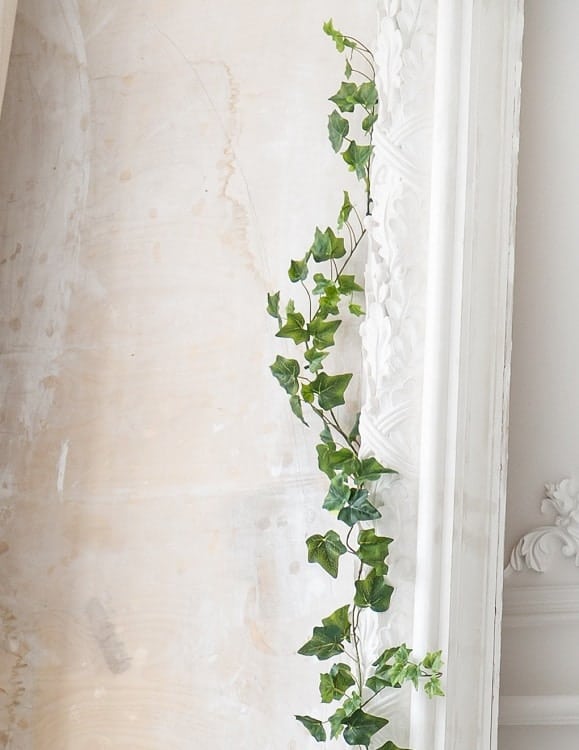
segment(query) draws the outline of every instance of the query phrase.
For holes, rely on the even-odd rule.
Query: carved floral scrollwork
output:
[[[436,23],[436,4],[419,0],[380,0],[381,18],[375,55],[377,66],[376,83],[380,93],[380,114],[374,130],[374,152],[372,185],[373,209],[368,221],[370,244],[365,276],[367,318],[362,326],[364,404],[360,423],[363,450],[400,472],[396,480],[384,480],[380,500],[384,523],[383,531],[397,538],[389,556],[397,593],[387,617],[368,618],[363,624],[365,640],[375,639],[376,644],[401,643],[411,638],[415,572],[417,475],[419,456],[426,289],[426,260],[428,243]],[[409,695],[400,690],[392,694],[383,693],[391,720],[390,728],[403,746],[407,746]],[[386,708],[376,702],[375,710]]]
[[[559,482],[545,485],[545,496],[541,505],[541,511],[555,510],[555,518],[553,524],[538,527],[523,536],[515,546],[511,554],[510,561],[505,571],[505,575],[520,571],[525,568],[538,572],[546,572],[555,551],[559,549],[565,557],[572,557],[579,568],[579,484],[571,478],[565,478]]]

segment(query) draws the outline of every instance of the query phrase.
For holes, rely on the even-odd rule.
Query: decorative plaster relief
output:
[[[370,246],[365,278],[367,316],[362,328],[365,396],[361,419],[362,449],[400,472],[399,479],[381,484],[386,531],[397,539],[390,555],[393,583],[396,587],[395,599],[387,616],[367,620],[366,627],[375,631],[370,636],[383,645],[407,641],[411,637],[415,570],[417,474],[420,440],[420,409],[424,355],[424,308],[429,220],[436,13],[434,3],[417,0],[386,0],[380,3],[383,12],[376,47],[377,81],[381,105],[380,115],[374,131],[375,154],[372,180],[374,206],[369,222]],[[388,711],[394,721],[390,728],[404,747],[408,741],[408,694],[405,690],[388,697]]]
[[[575,565],[579,567],[579,486],[573,478],[566,478],[557,483],[545,485],[545,495],[541,504],[541,512],[555,511],[555,518],[553,524],[538,527],[524,535],[516,544],[511,554],[510,561],[505,570],[505,577],[526,568],[538,572],[545,572],[559,549],[565,557],[574,557]]]

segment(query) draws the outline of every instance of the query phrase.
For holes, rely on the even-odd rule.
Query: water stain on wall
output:
[[[94,597],[88,603],[86,607],[86,615],[88,619],[92,634],[110,671],[115,674],[120,674],[127,671],[131,665],[131,659],[127,653],[125,645],[119,638],[114,624],[102,603]]]

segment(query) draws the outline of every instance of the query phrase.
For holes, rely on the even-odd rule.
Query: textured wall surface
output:
[[[315,224],[331,221],[341,200],[335,176],[343,172],[325,139],[326,98],[339,84],[342,63],[320,30],[326,16],[367,40],[374,32],[374,2],[331,0],[260,4],[246,0],[102,0],[20,1],[0,132],[0,293],[2,465],[0,483],[0,747],[12,750],[187,750],[194,748],[286,750],[308,747],[308,739],[290,714],[311,712],[317,702],[316,665],[294,654],[318,618],[342,603],[339,587],[306,566],[304,538],[315,529],[322,486],[307,438],[266,369],[275,352],[272,326],[263,313],[265,290],[278,288],[289,260],[308,246]]]

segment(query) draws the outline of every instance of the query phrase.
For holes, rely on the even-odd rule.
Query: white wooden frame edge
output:
[[[416,182],[415,195],[430,198],[425,253],[414,258],[413,279],[421,263],[426,285],[426,324],[411,344],[422,353],[421,381],[415,385],[414,398],[421,401],[420,417],[414,427],[418,447],[416,468],[402,477],[410,503],[414,489],[418,495],[416,548],[410,553],[416,562],[412,627],[406,637],[418,652],[441,646],[446,654],[446,700],[429,702],[420,694],[414,695],[409,710],[410,743],[414,750],[493,750],[496,745],[504,512],[505,498],[516,183],[523,13],[521,0],[380,0],[386,22],[379,33],[397,41],[393,28],[400,32],[401,48],[388,50],[378,44],[381,90],[391,90],[395,75],[404,83],[407,66],[422,64],[422,76],[434,75],[434,95],[430,114],[432,129],[428,180],[418,183],[418,168],[408,170],[408,180]],[[374,334],[389,314],[385,300],[392,292],[392,274],[383,271],[397,245],[396,232],[373,229],[374,244],[369,261],[368,319],[364,334],[364,356],[390,372],[396,341]],[[386,459],[395,453],[401,432],[412,424],[411,409],[393,419],[394,406],[381,397],[375,368],[367,373],[363,422],[367,446]],[[398,160],[392,156],[393,135],[391,111],[378,122],[375,158],[375,177]],[[378,178],[377,221],[389,225],[388,209],[399,192]],[[401,246],[424,241],[419,218],[415,226],[401,225],[398,231]],[[407,294],[405,315],[421,320],[417,295]],[[427,30],[415,46],[407,33],[409,18]],[[428,47],[428,18],[434,18],[435,45]],[[403,343],[405,320],[393,319]],[[389,425],[379,436],[376,425]],[[394,145],[404,153],[404,139]],[[412,467],[411,449],[405,457]]]

